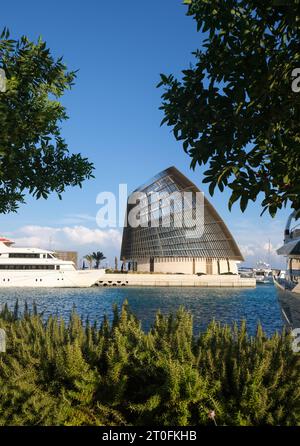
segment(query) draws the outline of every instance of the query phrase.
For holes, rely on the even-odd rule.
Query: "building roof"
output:
[[[143,227],[140,225],[136,227],[132,227],[128,226],[124,228],[121,252],[121,259],[133,260],[133,259],[153,257],[191,257],[214,258],[225,258],[237,260],[244,260],[242,255],[232,235],[223,220],[209,201],[204,197],[203,205],[204,211],[204,218],[202,214],[202,224],[203,230],[198,232],[192,237],[188,236],[188,228],[184,227],[178,228],[174,223],[169,227],[163,227],[161,224],[157,227],[153,227],[153,219],[158,218],[162,219],[162,210],[156,210],[158,213],[156,218],[153,211],[151,218],[152,227]],[[140,205],[142,219],[143,214],[149,211],[149,199],[154,192],[165,193],[163,194],[176,192],[181,201],[184,192],[192,192],[194,197],[196,192],[201,193],[197,186],[193,183],[178,170],[174,167],[170,167],[155,176],[134,191],[133,194],[137,192],[142,192],[146,194],[148,200]],[[128,216],[131,210],[135,205],[127,203],[127,210],[126,223],[128,223]],[[195,201],[193,198],[191,206],[195,209]],[[175,212],[176,204],[174,204],[173,215]],[[157,201],[157,209],[159,204]],[[201,223],[199,220],[199,228]]]
[[[277,250],[277,254],[280,255],[290,256],[295,255],[299,256],[300,254],[300,240],[298,237],[298,239],[290,241],[291,242],[286,243],[280,248]]]

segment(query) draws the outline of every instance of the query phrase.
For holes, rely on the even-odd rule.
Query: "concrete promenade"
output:
[[[253,278],[242,278],[237,275],[206,275],[202,276],[183,274],[185,275],[177,274],[129,274],[113,273],[111,274],[106,274],[95,284],[99,286],[125,286],[148,287],[226,287],[230,288],[241,287],[256,287],[256,280]]]

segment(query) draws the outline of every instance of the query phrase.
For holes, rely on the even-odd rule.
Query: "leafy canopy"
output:
[[[232,191],[228,208],[239,199],[242,212],[246,209],[249,200],[255,201],[259,194],[263,194],[263,211],[268,209],[271,215],[275,215],[276,211],[289,203],[295,209],[300,209],[300,94],[292,90],[292,71],[300,65],[300,15],[299,0],[282,1],[258,0],[192,0],[183,2],[189,5],[187,14],[195,19],[198,29],[205,37],[201,49],[194,51],[195,65],[183,71],[182,79],[178,80],[173,76],[161,75],[160,86],[164,87],[162,109],[165,116],[162,122],[172,126],[176,139],[182,141],[184,149],[192,158],[191,165],[194,169],[197,164],[209,166],[204,175],[204,182],[209,184],[209,191],[212,196],[217,185],[222,192],[227,185]]]
[[[19,204],[24,202],[24,196],[26,192],[37,198],[47,198],[51,192],[56,192],[60,197],[66,186],[80,186],[85,179],[92,177],[93,165],[79,154],[70,154],[66,143],[61,135],[60,125],[67,117],[65,108],[58,100],[73,84],[76,73],[68,71],[61,58],[55,60],[46,45],[40,37],[37,43],[31,42],[25,35],[18,40],[9,39],[9,33],[6,29],[1,33],[0,44],[0,67],[4,70],[7,79],[6,90],[0,93],[0,213],[4,213],[17,210]]]

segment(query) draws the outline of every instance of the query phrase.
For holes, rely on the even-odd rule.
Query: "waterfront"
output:
[[[105,313],[110,319],[112,315],[112,306],[115,302],[119,307],[126,298],[131,309],[142,322],[143,328],[148,329],[153,322],[156,312],[160,309],[162,313],[173,313],[182,305],[193,314],[195,333],[205,330],[210,321],[215,319],[223,323],[239,322],[243,319],[247,319],[248,332],[254,335],[258,321],[260,321],[266,333],[270,335],[282,329],[283,325],[275,287],[271,285],[263,285],[253,289],[211,288],[213,289],[201,288],[106,288],[72,289],[26,289],[12,288],[0,290],[0,305],[7,303],[12,309],[17,299],[22,310],[26,299],[30,307],[35,300],[38,310],[46,317],[52,314],[58,314],[67,320],[74,306],[83,319],[89,318],[91,322],[96,321],[101,322]]]

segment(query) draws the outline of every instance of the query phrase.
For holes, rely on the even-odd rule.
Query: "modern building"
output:
[[[197,197],[201,192],[193,183],[174,167],[170,167],[154,177],[145,184],[134,191],[128,199],[127,210],[121,250],[121,259],[126,266],[128,270],[140,272],[214,275],[229,274],[238,274],[237,264],[244,259],[234,239],[223,220],[208,200],[202,195],[202,215],[196,213]],[[135,206],[130,198],[136,193],[143,193],[145,198],[139,201],[139,218],[140,224],[133,226],[128,223],[130,212]],[[192,237],[189,224],[184,224],[179,227],[177,216],[179,212],[190,215],[186,220],[194,218],[196,227]],[[167,197],[169,193],[174,195],[175,199],[169,210],[169,217],[164,215],[164,200],[160,197]],[[184,198],[185,192],[190,192],[190,199]],[[164,223],[169,220],[169,227]]]

